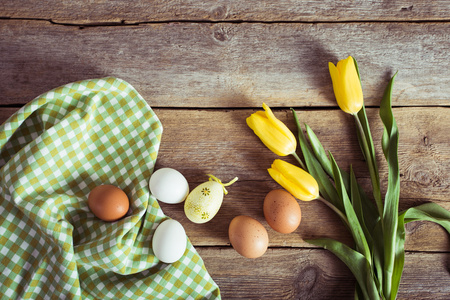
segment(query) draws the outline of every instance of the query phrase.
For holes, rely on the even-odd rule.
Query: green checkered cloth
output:
[[[151,241],[155,228],[166,218],[157,201],[149,192],[148,181],[153,171],[161,139],[162,127],[156,115],[136,90],[125,81],[115,78],[103,78],[72,83],[55,89],[40,96],[17,111],[0,128],[0,296],[9,299],[220,299],[219,289],[208,273],[201,258],[190,242],[182,258],[173,264],[162,263],[153,254]],[[111,184],[120,187],[130,198],[130,210],[126,217],[116,222],[104,222],[94,216],[87,205],[87,197],[91,189],[100,184]]]

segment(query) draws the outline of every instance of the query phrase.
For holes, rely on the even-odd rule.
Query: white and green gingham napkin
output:
[[[220,299],[219,289],[206,270],[202,260],[189,241],[186,252],[178,262],[171,264],[161,263],[153,254],[151,240],[154,230],[166,217],[148,188],[148,181],[154,167],[161,138],[162,128],[160,121],[138,92],[125,81],[115,78],[103,78],[72,83],[45,93],[23,107],[8,119],[0,128],[0,295],[9,299]],[[126,217],[116,222],[104,222],[94,216],[87,206],[87,197],[91,189],[100,184],[111,184],[120,187],[130,198],[130,210]]]

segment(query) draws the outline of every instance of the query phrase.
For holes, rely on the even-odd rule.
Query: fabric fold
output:
[[[108,77],[68,84],[41,95],[17,111],[0,128],[0,293],[10,298],[34,299],[46,296],[58,298],[85,299],[220,299],[219,289],[206,270],[202,260],[190,242],[184,255],[178,262],[169,265],[162,263],[153,255],[151,238],[156,227],[166,218],[157,201],[149,192],[148,181],[154,169],[162,134],[161,122],[147,103],[131,85],[118,78]],[[94,216],[87,206],[87,197],[91,189],[100,184],[110,184],[120,187],[130,199],[130,210],[124,218],[115,222],[104,222]]]

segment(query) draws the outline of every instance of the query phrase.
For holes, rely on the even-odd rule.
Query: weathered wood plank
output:
[[[353,276],[343,263],[327,250],[286,249],[269,249],[264,256],[254,260],[242,258],[232,249],[203,248],[199,247],[197,249],[204,260],[207,269],[220,288],[224,299],[353,299],[355,282]],[[406,253],[405,266],[397,300],[398,299],[447,299],[450,292],[450,275],[448,269],[448,254],[442,253],[427,254],[423,253]]]
[[[39,94],[62,84],[83,79],[106,76],[117,76],[133,84],[149,103],[154,107],[257,107],[264,101],[269,102],[274,106],[294,106],[329,107],[336,106],[327,65],[329,61],[337,62],[351,54],[358,59],[362,76],[366,105],[377,107],[387,80],[395,71],[399,71],[394,92],[394,105],[403,106],[448,106],[450,102],[450,68],[446,68],[448,61],[450,23],[373,23],[271,24],[249,23],[236,24],[224,23],[174,23],[131,26],[88,27],[81,30],[77,27],[54,25],[44,21],[0,20],[0,91],[0,104],[25,103]]]
[[[162,165],[175,165],[187,173],[195,183],[201,181],[203,174],[217,170],[225,177],[244,176],[242,180],[256,182],[265,181],[269,178],[265,170],[277,156],[268,150],[246,125],[245,120],[254,110],[217,111],[213,110],[187,110],[155,109],[164,127],[163,138],[158,162]],[[413,199],[447,201],[449,192],[445,190],[450,185],[450,151],[448,144],[450,135],[442,126],[450,122],[450,118],[448,108],[399,108],[394,110],[400,132],[400,141],[399,150],[402,179],[402,196]],[[353,165],[358,177],[369,178],[359,147],[352,118],[339,110],[296,110],[301,121],[309,124],[321,140],[324,147],[332,152],[338,162],[344,166]],[[378,155],[382,177],[387,177],[387,169],[380,147],[382,125],[377,114],[379,109],[367,109],[368,114]],[[274,112],[293,132],[297,132],[291,112],[287,109]],[[183,124],[182,133],[179,127],[181,121]],[[294,162],[289,156],[286,160]],[[178,149],[173,148],[177,145]]]
[[[317,201],[300,203],[303,217],[300,228],[292,234],[286,235],[277,233],[269,228],[263,217],[262,204],[265,196],[271,189],[280,188],[269,176],[266,170],[277,157],[264,146],[247,126],[244,119],[255,110],[208,110],[154,109],[164,127],[161,146],[156,168],[171,167],[177,169],[185,175],[188,180],[191,189],[207,179],[206,173],[212,173],[226,181],[238,175],[239,181],[229,188],[230,193],[225,197],[224,203],[219,213],[210,223],[199,225],[190,222],[184,215],[183,205],[169,205],[161,203],[161,207],[166,214],[182,222],[190,238],[195,245],[229,245],[227,230],[232,217],[242,214],[249,215],[261,221],[269,230],[270,246],[281,246],[310,247],[303,239],[317,237],[332,237],[344,242],[351,243],[350,236],[332,211]],[[396,108],[394,112],[400,131],[400,169],[402,176],[400,210],[429,201],[433,201],[450,210],[450,205],[448,188],[450,184],[450,150],[448,146],[450,134],[443,126],[450,123],[449,108]],[[351,118],[339,110],[299,110],[298,114],[302,121],[309,124],[321,140],[325,148],[333,153],[338,163],[345,169],[352,163],[361,184],[370,192],[369,176],[359,150]],[[410,250],[425,251],[450,251],[450,238],[442,228],[435,224],[423,222],[415,222],[407,225],[406,249]],[[375,144],[379,152],[380,169],[383,178],[387,178],[386,166],[381,155],[380,143],[382,128],[377,115],[377,109],[367,109],[372,128]],[[295,127],[290,110],[279,110],[274,113],[296,133]],[[0,121],[3,121],[17,109],[0,109]],[[293,163],[293,158],[285,158]],[[384,179],[383,186],[387,186]]]
[[[356,1],[276,0],[260,2],[255,0],[247,1],[232,0],[224,1],[201,1],[189,0],[177,1],[173,0],[163,1],[135,1],[131,3],[123,0],[105,1],[66,1],[50,0],[38,1],[26,0],[19,3],[15,1],[2,1],[2,11],[0,17],[23,18],[39,18],[50,19],[56,22],[73,23],[122,22],[139,22],[185,20],[222,21],[300,21],[304,22],[331,21],[402,20],[406,21],[419,20],[449,20],[450,7],[447,1],[443,0],[432,1],[414,0],[398,0],[384,1],[380,0]]]
[[[192,188],[206,179],[205,173],[214,173],[225,181],[239,175],[240,180],[231,187],[218,216],[208,226],[191,224],[184,215],[183,206],[163,205],[163,210],[169,215],[182,221],[194,242],[203,245],[221,244],[228,243],[227,230],[229,223],[234,216],[241,214],[248,214],[265,223],[262,212],[262,203],[266,193],[278,186],[268,175],[266,170],[277,156],[267,150],[246,125],[244,120],[253,110],[220,111],[156,110],[163,124],[164,132],[157,167],[170,166],[180,170],[188,179]],[[394,110],[401,136],[399,149],[402,178],[402,192],[401,209],[429,201],[435,201],[449,210],[448,189],[450,182],[450,151],[448,147],[449,133],[442,129],[442,124],[450,123],[450,117],[446,108],[403,108]],[[326,149],[334,153],[336,160],[345,168],[352,163],[363,185],[369,190],[369,176],[360,153],[351,119],[340,111],[307,111],[298,112],[302,121],[308,123],[318,135]],[[311,237],[327,236],[348,242],[349,236],[337,217],[321,203],[314,202],[308,203],[302,202],[301,206],[303,210],[303,221],[298,231],[291,235],[278,234],[268,228],[271,245],[278,246],[309,246],[302,240]],[[446,232],[436,225],[423,223],[419,225],[408,224],[408,233],[417,237],[407,240],[407,248],[411,250],[450,250],[450,240]],[[375,141],[379,151],[378,160],[383,162],[380,145],[382,126],[378,118],[376,109],[369,109],[368,113],[372,126]],[[287,110],[281,110],[275,114],[295,132],[295,127],[291,113]],[[384,163],[379,163],[383,178],[387,178],[387,169]],[[182,121],[183,125],[182,134],[178,125]],[[426,136],[429,144],[422,144]],[[293,158],[287,158],[293,163]],[[383,186],[387,186],[384,179]]]

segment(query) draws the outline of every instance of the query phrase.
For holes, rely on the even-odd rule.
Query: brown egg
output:
[[[229,238],[232,245],[235,250],[240,254],[245,257],[250,258],[256,258],[262,256],[266,251],[268,247],[268,234],[266,230],[262,224],[256,220],[248,216],[241,215],[234,218],[231,222],[229,226]]]
[[[119,188],[115,186],[111,185],[101,185],[96,187],[89,193],[88,200],[88,205],[91,210],[95,216],[105,221],[115,221],[121,218],[128,212],[129,206],[129,201],[127,195]]]
[[[278,232],[283,233],[290,233],[296,230],[300,224],[301,218],[301,210],[299,205],[297,201],[291,194],[284,190],[276,189],[268,193],[265,198],[263,208],[265,218],[270,227]]]

